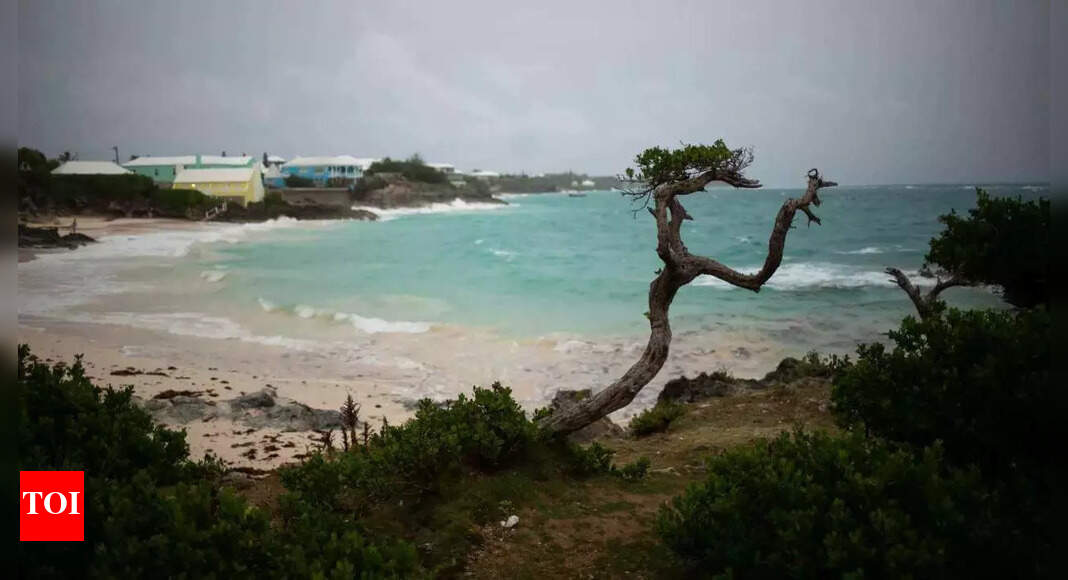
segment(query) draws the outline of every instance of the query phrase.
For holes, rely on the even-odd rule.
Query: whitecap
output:
[[[265,312],[272,312],[277,310],[278,306],[271,302],[262,298],[257,298],[258,303]]]
[[[765,286],[769,288],[786,291],[819,288],[853,288],[889,286],[894,284],[883,270],[868,270],[852,266],[829,263],[796,263],[781,265]],[[703,275],[694,280],[693,285],[723,289],[737,288],[712,276]],[[752,273],[760,270],[759,266],[739,269],[743,272]]]
[[[356,329],[370,334],[381,333],[410,333],[415,334],[427,332],[431,328],[431,324],[426,322],[404,321],[390,321],[372,317],[365,317],[355,314],[338,313],[334,315],[335,320],[348,320]]]
[[[468,202],[460,198],[447,203],[433,203],[428,206],[384,209],[366,206],[351,206],[355,210],[365,210],[374,212],[379,215],[379,221],[388,221],[409,215],[453,213],[503,209],[516,206],[506,204],[479,202]]]
[[[846,251],[837,251],[834,253],[849,255],[857,255],[880,254],[884,253],[885,251],[883,248],[875,246],[868,246],[858,250]]]
[[[209,270],[200,272],[200,277],[210,283],[216,283],[221,281],[227,276],[227,272],[223,270]]]

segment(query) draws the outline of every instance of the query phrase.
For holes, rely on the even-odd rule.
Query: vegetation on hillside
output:
[[[1042,577],[1054,574],[1058,529],[1066,512],[1066,468],[1046,451],[1045,443],[1064,440],[1063,418],[1068,410],[1068,395],[1051,377],[1051,329],[1045,276],[1049,247],[1033,245],[1048,238],[1048,220],[1034,219],[1049,204],[985,198],[980,192],[980,205],[967,220],[943,217],[947,230],[934,240],[927,261],[1005,288],[1004,298],[1036,308],[1016,311],[961,311],[943,306],[921,312],[922,321],[908,316],[890,336],[892,351],[880,343],[859,345],[856,360],[834,362],[833,411],[846,434],[839,436],[797,434],[743,448],[709,460],[709,476],[661,511],[657,530],[671,548],[697,568],[722,577],[832,576],[921,577]],[[986,225],[997,221],[1006,238],[993,238]],[[1024,224],[1039,231],[1016,230]],[[1012,253],[1021,255],[1013,266]]]
[[[370,176],[385,174],[400,174],[406,179],[413,182],[437,184],[444,186],[449,186],[448,175],[432,167],[428,166],[418,154],[414,154],[406,160],[394,160],[388,157],[374,163],[366,170],[365,175]]]

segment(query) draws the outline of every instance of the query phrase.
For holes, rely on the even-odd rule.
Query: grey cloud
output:
[[[83,158],[108,158],[111,144],[127,154],[206,152],[301,154],[406,155],[417,151],[428,159],[506,171],[580,170],[600,174],[618,173],[645,146],[726,139],[730,145],[753,145],[758,159],[751,172],[770,185],[797,185],[805,169],[816,164],[845,183],[866,183],[1048,179],[1049,143],[1049,3],[1044,1],[754,2],[538,2],[511,6],[497,2],[99,2],[26,1],[19,4],[19,140],[50,152],[77,150]]]

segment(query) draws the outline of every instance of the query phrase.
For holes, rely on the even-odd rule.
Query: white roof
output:
[[[205,164],[229,165],[242,166],[250,164],[254,158],[250,156],[229,156],[201,155],[200,163]]]
[[[283,163],[287,160],[279,156],[275,155],[269,155],[266,160],[270,163]]]
[[[178,172],[173,183],[222,182],[245,182],[251,180],[256,167],[243,167],[239,168],[214,168],[184,169]]]
[[[357,158],[357,164],[362,168],[360,169],[365,171],[373,164],[382,160],[379,158]]]
[[[67,161],[52,171],[53,174],[77,175],[86,175],[105,174],[109,175],[118,174],[128,174],[132,172],[110,161]]]
[[[444,163],[428,163],[425,165],[436,169],[455,168],[454,164]]]
[[[181,165],[191,165],[197,162],[197,155],[185,155],[183,156],[155,157],[151,156],[140,157],[122,164],[127,167],[148,166]],[[200,155],[200,162],[204,164],[228,165],[243,166],[248,165],[252,160],[252,156],[230,156],[226,157],[214,155]]]
[[[161,157],[143,156],[123,163],[123,166],[129,167],[167,165],[186,165],[195,163],[195,156],[189,155],[187,156],[179,156]]]
[[[477,171],[473,171],[468,173],[468,175],[478,177],[499,177],[500,173],[492,171],[481,170]]]
[[[361,162],[366,161],[347,155],[342,155],[338,156],[297,157],[283,164],[288,167],[303,166],[324,166],[347,165],[353,165],[362,166]]]

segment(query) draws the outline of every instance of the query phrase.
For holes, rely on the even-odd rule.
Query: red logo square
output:
[[[20,471],[20,541],[84,541],[84,471]]]

